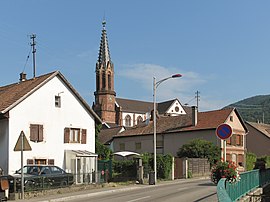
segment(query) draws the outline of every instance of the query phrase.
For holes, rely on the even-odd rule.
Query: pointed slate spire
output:
[[[103,67],[103,68],[107,68],[108,62],[112,63],[110,58],[110,54],[109,49],[107,36],[106,29],[106,22],[107,21],[103,20],[102,25],[103,26],[101,39],[99,53],[97,64],[97,68],[99,69]]]

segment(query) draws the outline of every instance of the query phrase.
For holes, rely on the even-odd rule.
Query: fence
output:
[[[246,194],[259,187],[263,187],[265,185],[270,183],[270,169],[260,170],[258,169],[246,172],[240,174],[240,181],[239,181],[235,183],[230,183],[224,178],[221,179],[218,183],[217,188],[217,192],[219,201],[235,201],[246,195]]]
[[[83,173],[77,174],[73,174],[73,176],[68,176],[64,177],[60,175],[37,176],[25,177],[24,179],[25,183],[24,184],[24,188],[25,192],[37,191],[44,190],[61,188],[73,185],[76,181],[76,184],[98,184],[103,183],[108,181],[109,177],[109,172],[105,172],[99,171],[100,172]],[[14,178],[11,176],[9,176],[9,192],[12,193],[21,192],[21,178],[19,177]]]

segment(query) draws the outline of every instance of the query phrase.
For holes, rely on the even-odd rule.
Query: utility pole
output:
[[[199,109],[199,103],[200,99],[198,98],[200,98],[199,94],[201,93],[197,90],[195,93],[196,97],[195,95],[197,105],[197,109]]]
[[[32,40],[31,44],[32,48],[33,60],[33,78],[37,77],[36,76],[36,58],[35,60],[36,47],[35,49],[36,41],[35,43],[36,34],[32,34],[30,37],[31,41]]]

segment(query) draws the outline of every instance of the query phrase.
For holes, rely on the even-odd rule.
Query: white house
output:
[[[23,131],[32,149],[31,151],[24,151],[23,156],[23,164],[53,164],[73,173],[88,173],[97,169],[97,156],[95,153],[95,121],[101,123],[101,120],[78,93],[64,77],[60,72],[56,71],[51,73],[27,80],[25,74],[21,73],[20,82],[1,87],[0,88],[0,165],[4,170],[5,174],[11,174],[20,168],[21,162],[21,153],[13,150],[21,132]],[[77,179],[78,183],[82,179]]]

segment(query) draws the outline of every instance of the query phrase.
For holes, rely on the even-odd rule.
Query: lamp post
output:
[[[162,79],[161,80],[156,82],[156,78],[154,76],[153,79],[153,98],[154,108],[153,119],[154,135],[153,146],[154,148],[154,176],[155,174],[154,180],[154,184],[156,184],[157,180],[157,173],[156,156],[156,90],[159,85],[163,82],[169,79],[174,78],[178,78],[183,76],[180,74],[176,74],[174,75],[173,75],[169,77]]]

